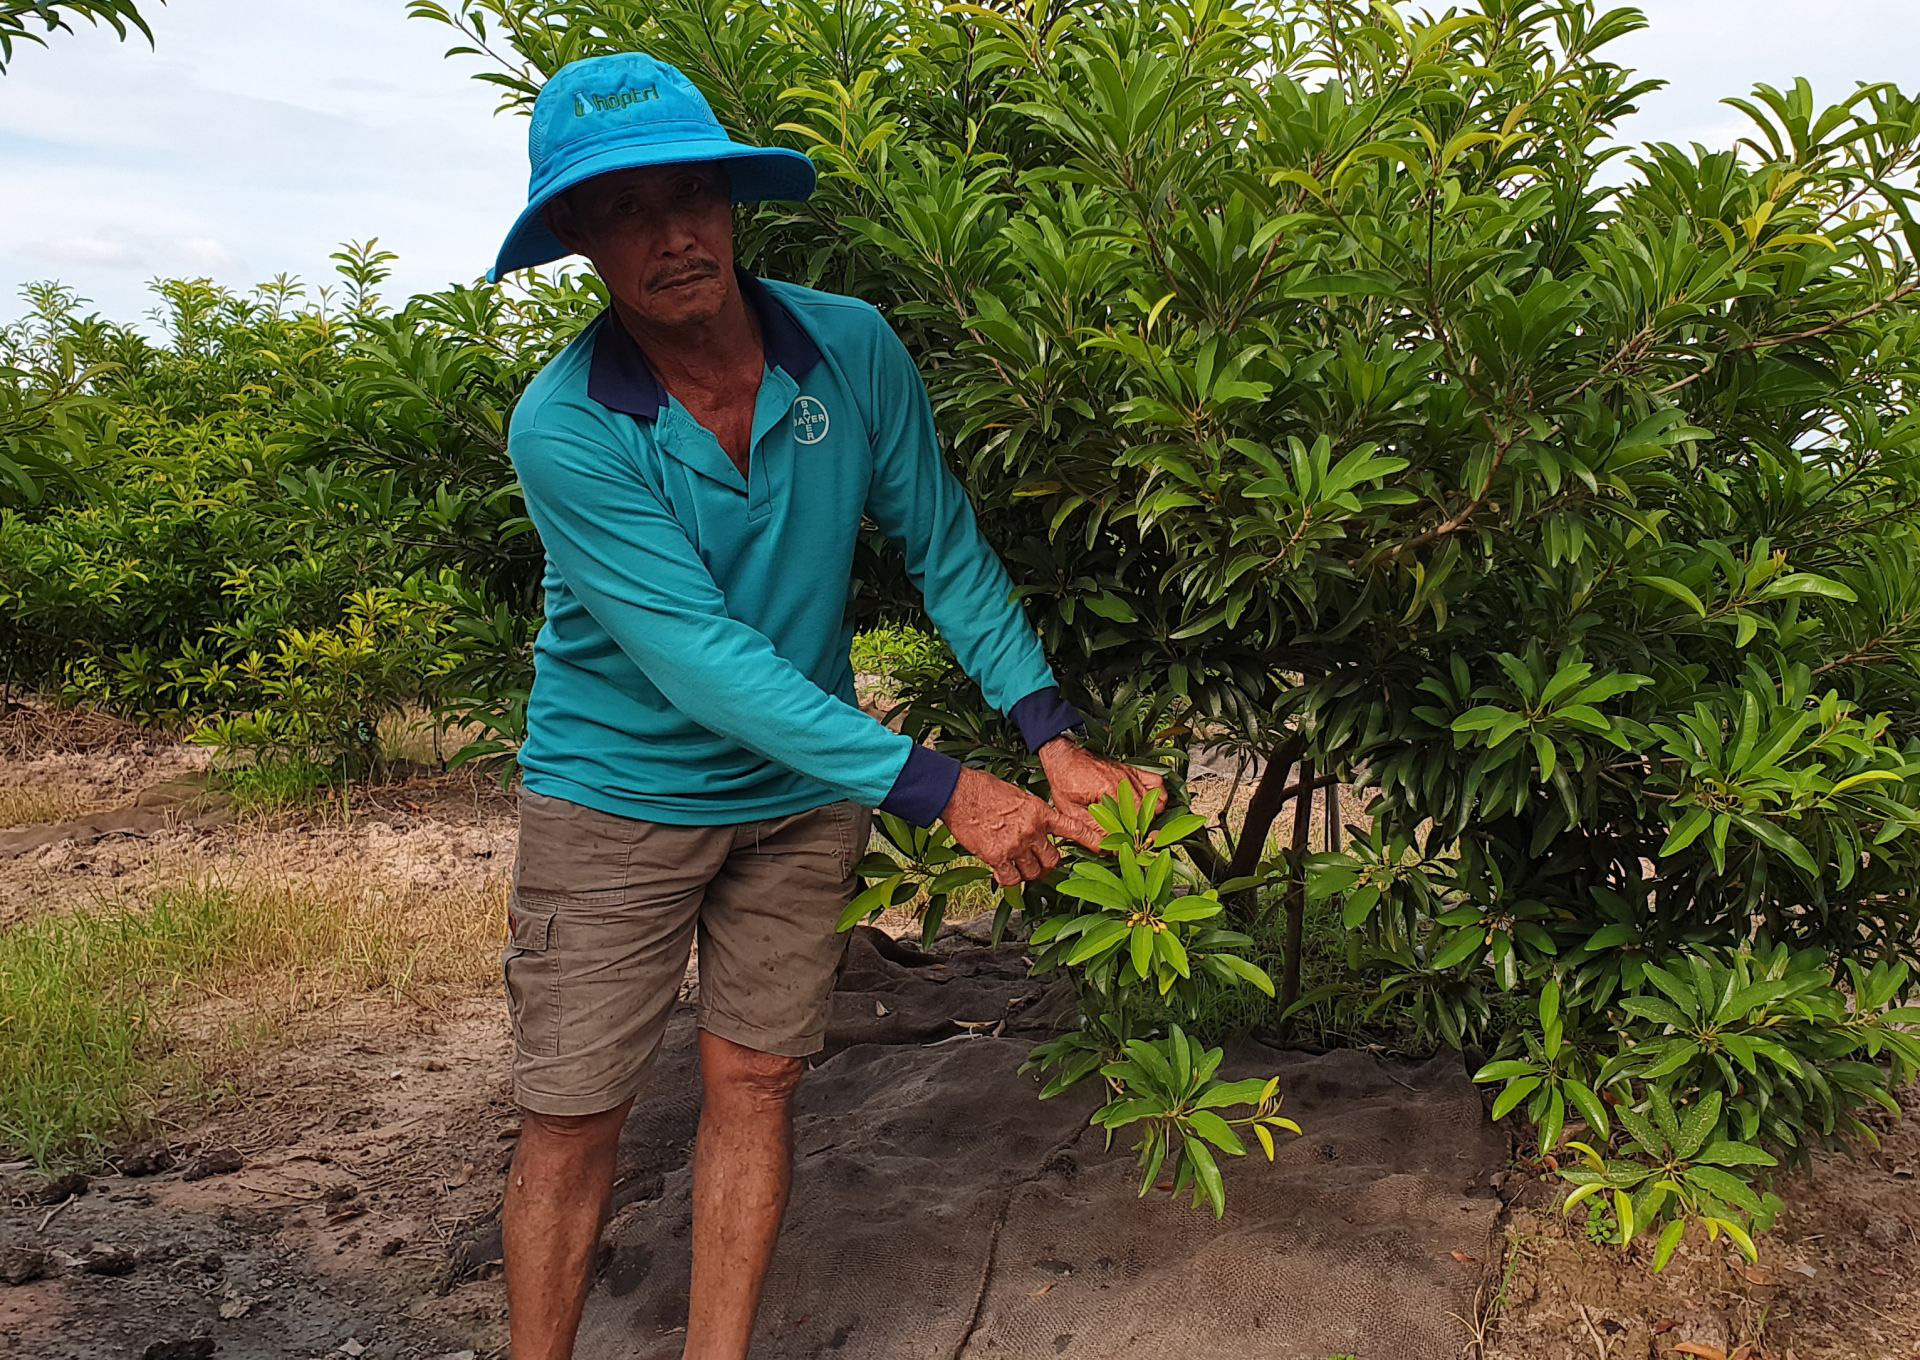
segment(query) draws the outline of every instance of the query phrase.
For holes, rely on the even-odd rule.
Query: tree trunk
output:
[[[1286,916],[1286,940],[1279,1000],[1283,1013],[1300,995],[1306,890],[1305,859],[1308,851],[1316,786],[1311,762],[1303,758],[1297,793],[1294,800],[1289,881],[1285,904]]]
[[[1329,790],[1325,802],[1325,850],[1329,853],[1338,853],[1342,848],[1342,805],[1340,785],[1336,782],[1327,785]]]
[[[1266,767],[1249,800],[1246,816],[1225,876],[1230,879],[1250,875],[1257,869],[1265,847],[1268,834],[1283,805],[1289,773],[1304,748],[1304,738],[1295,735],[1287,738],[1270,756]]]

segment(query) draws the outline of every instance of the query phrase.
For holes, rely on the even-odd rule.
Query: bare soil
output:
[[[131,1149],[85,1187],[53,1187],[24,1164],[0,1165],[0,1354],[70,1360],[215,1354],[223,1360],[295,1356],[411,1360],[504,1354],[504,1303],[496,1264],[463,1254],[497,1204],[518,1126],[506,1089],[508,1046],[503,1004],[489,988],[430,1011],[375,999],[304,1019],[231,1072],[213,1109],[166,1111],[158,1149]],[[1476,1316],[1460,1319],[1461,1354],[1481,1360],[1639,1360],[1678,1355],[1814,1360],[1913,1360],[1920,1355],[1920,1102],[1887,1127],[1882,1148],[1855,1161],[1826,1156],[1787,1189],[1788,1213],[1752,1267],[1709,1243],[1690,1241],[1663,1276],[1651,1276],[1643,1256],[1586,1241],[1584,1212],[1562,1221],[1553,1180],[1536,1166],[1486,1166],[1474,1178],[1508,1201],[1495,1249],[1455,1255],[1458,1268],[1484,1274]],[[300,819],[233,819],[192,796],[166,803],[151,826],[116,827],[113,818],[158,784],[191,791],[205,764],[201,753],[97,724],[47,750],[0,726],[0,787],[32,787],[86,809],[29,848],[0,847],[0,930],[48,914],[143,902],[169,883],[228,872],[310,884],[373,879],[417,890],[473,891],[508,874],[514,845],[511,801],[487,783],[455,777],[421,777],[356,798],[348,811]]]
[[[1643,1239],[1630,1254],[1586,1240],[1583,1208],[1563,1219],[1552,1180],[1524,1177],[1508,1214],[1506,1287],[1486,1360],[1640,1360],[1679,1354],[1732,1356],[1746,1345],[1749,1357],[1795,1357],[1799,1360],[1912,1360],[1920,1354],[1920,1092],[1909,1092],[1903,1117],[1884,1121],[1881,1147],[1852,1157],[1825,1155],[1781,1188],[1788,1207],[1775,1231],[1759,1240],[1760,1260],[1751,1265],[1723,1246],[1691,1237],[1662,1275],[1649,1271],[1650,1243]],[[1676,1351],[1689,1343],[1705,1351]]]
[[[213,1115],[164,1143],[173,1166],[159,1174],[98,1176],[81,1195],[45,1204],[41,1177],[15,1174],[0,1219],[0,1243],[42,1261],[42,1278],[0,1291],[0,1353],[68,1360],[140,1356],[152,1346],[214,1338],[220,1357],[357,1356],[401,1360],[503,1350],[505,1305],[496,1279],[447,1281],[447,1245],[463,1225],[489,1212],[498,1199],[517,1124],[504,1082],[506,1048],[501,1007],[491,999],[470,1003],[445,1022],[366,1024],[287,1048],[244,1077]],[[188,1179],[216,1153],[214,1174]]]

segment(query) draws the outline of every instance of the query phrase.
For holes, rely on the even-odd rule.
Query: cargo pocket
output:
[[[559,1042],[559,984],[557,962],[551,948],[556,910],[551,905],[541,903],[535,895],[516,892],[509,897],[508,937],[502,963],[513,1037],[517,1048],[526,1055],[556,1056]]]
[[[873,815],[871,811],[849,800],[841,804],[842,878],[851,881],[854,877],[858,866],[866,856],[872,836]]]

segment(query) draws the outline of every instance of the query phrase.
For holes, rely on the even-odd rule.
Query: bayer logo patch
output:
[[[818,443],[826,437],[830,424],[828,412],[822,402],[812,396],[802,396],[794,402],[792,409],[792,433],[796,442],[809,445]]]

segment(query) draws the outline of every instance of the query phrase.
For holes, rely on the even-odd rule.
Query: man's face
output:
[[[725,172],[712,166],[665,166],[617,172],[588,181],[563,195],[549,210],[549,224],[565,245],[589,258],[615,298],[646,320],[666,327],[698,323],[717,316],[734,286],[731,193]]]

